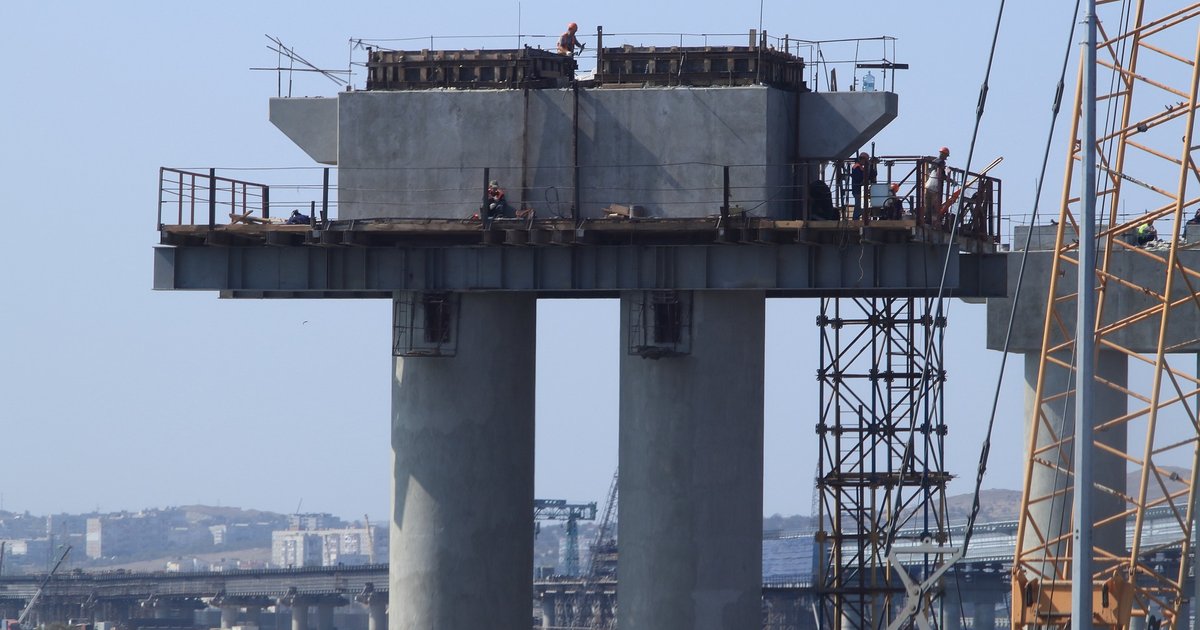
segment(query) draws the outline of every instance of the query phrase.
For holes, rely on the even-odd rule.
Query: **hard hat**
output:
[[[570,31],[576,31],[578,27],[576,23],[572,22],[568,23],[567,28]]]
[[[950,155],[950,151],[947,147],[943,147],[940,149],[940,153],[945,153],[947,156]]]
[[[898,192],[900,188],[900,186],[898,183],[895,183],[891,184],[890,189],[893,192]]]
[[[858,158],[863,159],[865,159],[869,158],[869,154],[865,152],[861,152],[858,154]]]
[[[492,180],[488,183],[490,187],[498,187],[499,185],[498,181],[496,180]]]

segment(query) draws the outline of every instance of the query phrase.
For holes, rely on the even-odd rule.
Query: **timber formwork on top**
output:
[[[589,85],[624,87],[687,85],[695,87],[765,85],[791,90],[808,91],[804,76],[805,62],[803,58],[767,47],[764,42],[756,43],[752,32],[750,46],[629,46],[603,48],[601,35],[594,75],[583,82]],[[567,87],[575,81],[575,59],[549,51],[527,46],[520,49],[494,50],[432,50],[406,51],[373,49],[368,52],[366,90],[420,90],[438,88],[476,89],[547,89]]]

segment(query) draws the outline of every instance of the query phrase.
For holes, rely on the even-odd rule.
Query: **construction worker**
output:
[[[860,152],[853,163],[850,170],[851,190],[854,200],[853,220],[861,219],[863,211],[862,197],[865,184],[874,183],[876,176],[876,167],[871,162],[869,154],[865,152]]]
[[[897,183],[892,183],[889,188],[889,195],[885,200],[882,207],[881,219],[886,220],[899,220],[903,218],[903,200],[897,195],[901,186]]]
[[[1157,231],[1150,220],[1138,226],[1136,231],[1137,243],[1140,247],[1158,239]]]
[[[946,169],[946,160],[950,154],[948,147],[942,147],[939,151],[939,156],[929,164],[924,189],[924,206],[917,209],[917,223],[930,224],[938,218],[933,215],[941,209],[943,184],[948,180]]]
[[[557,44],[557,52],[568,57],[575,57],[577,48],[580,54],[586,46],[579,42],[575,34],[578,28],[577,23],[571,22],[567,26],[567,31],[562,34]]]
[[[506,198],[506,191],[500,186],[497,180],[491,180],[487,189],[487,197],[488,201],[487,214],[488,219],[504,217],[509,208]]]

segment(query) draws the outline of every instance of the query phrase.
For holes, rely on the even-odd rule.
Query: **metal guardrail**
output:
[[[600,218],[613,211],[629,218],[728,218],[731,214],[779,219],[850,221],[855,203],[848,160],[834,159],[790,164],[716,164],[699,162],[523,168],[519,166],[481,167],[339,169],[341,203],[355,206],[359,216],[477,220],[503,217],[535,220]],[[948,177],[936,195],[944,207],[928,209],[925,187],[933,158],[918,156],[881,156],[873,159],[876,174],[859,193],[866,220],[879,219],[890,185],[897,183],[906,218],[918,218],[945,232],[956,226],[958,235],[999,243],[1002,221],[1000,180],[947,166]],[[284,219],[271,216],[276,207],[305,210],[313,226],[329,221],[339,202],[331,200],[330,168],[322,168],[321,182],[289,186],[305,192],[320,191],[320,201],[275,200],[270,185],[217,176],[215,168],[204,172],[162,167],[159,178],[158,229],[171,225],[222,225],[235,222],[282,223]],[[831,216],[820,213],[812,187],[818,179],[826,187]],[[505,200],[493,213],[487,185],[495,179],[505,191]],[[968,181],[964,199],[949,203],[960,191],[950,184]],[[480,227],[488,229],[491,222],[483,220]]]
[[[160,166],[158,185],[157,229],[161,231],[168,225],[206,225],[211,229],[219,225],[241,222],[284,223],[284,219],[272,216],[272,208],[298,209],[295,200],[271,200],[271,185],[217,175],[217,168],[210,168],[200,171]],[[322,172],[322,183],[309,185],[302,188],[321,190],[320,216],[327,219],[330,205],[330,168],[320,168]],[[317,215],[317,201],[313,200],[305,203],[313,221]]]

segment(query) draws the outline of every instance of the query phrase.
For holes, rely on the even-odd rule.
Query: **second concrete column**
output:
[[[761,628],[761,560],[765,295],[760,291],[710,291],[693,293],[690,314],[690,354],[653,360],[628,353],[631,319],[637,316],[639,295],[623,295],[620,376],[619,498],[621,558],[618,567],[618,626],[623,630],[747,630]]]

